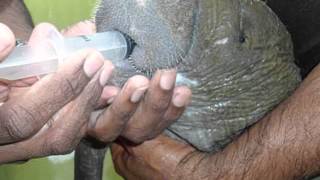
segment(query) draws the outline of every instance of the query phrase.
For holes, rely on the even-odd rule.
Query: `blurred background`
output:
[[[35,24],[42,22],[49,22],[54,24],[61,29],[77,22],[91,18],[96,6],[97,0],[24,0],[31,14]],[[6,165],[0,166],[0,180],[68,180],[73,180],[73,160],[74,156],[73,153],[65,156],[53,156],[46,158],[33,160],[23,164]],[[105,161],[104,172],[104,180],[122,180],[114,171],[110,155],[109,153]]]
[[[40,22],[50,22],[54,24],[61,29],[73,24],[82,20],[90,19],[92,16],[98,0],[24,0],[24,1],[28,8],[31,14],[33,19],[36,24]]]

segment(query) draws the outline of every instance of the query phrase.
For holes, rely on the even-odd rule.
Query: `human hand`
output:
[[[111,149],[114,165],[117,173],[129,180],[150,180],[148,179],[157,180],[171,179],[173,180],[178,179],[180,171],[186,174],[188,171],[184,172],[185,170],[180,167],[184,160],[189,162],[186,163],[193,165],[190,161],[194,161],[193,160],[186,158],[194,153],[201,153],[196,151],[194,148],[187,144],[182,143],[172,139],[164,135],[160,135],[160,136],[151,141],[147,141],[140,145],[131,145],[121,140],[113,144]],[[186,179],[187,176],[182,178]]]
[[[189,103],[191,96],[191,91],[186,87],[175,87],[176,75],[176,70],[162,70],[155,73],[154,77],[150,81],[146,78],[142,76],[135,76],[129,79],[122,89],[113,89],[115,95],[113,101],[109,107],[101,113],[97,113],[91,120],[89,135],[94,137],[103,142],[112,142],[120,135],[125,139],[135,144],[138,144],[156,137],[160,134],[170,125],[180,117],[186,107]],[[117,129],[116,134],[105,133]]]
[[[101,54],[92,50],[83,50],[70,56],[63,65],[56,73],[46,76],[31,87],[12,96],[0,107],[1,128],[0,133],[0,144],[7,144],[0,147],[0,162],[6,162],[44,156],[52,154],[59,154],[71,151],[81,138],[86,134],[87,122],[91,113],[96,107],[100,99],[103,89],[111,75],[113,67],[110,61],[104,61]],[[44,24],[35,28],[34,32],[40,32],[44,33],[51,28],[49,24]]]
[[[6,101],[11,96],[18,96],[20,93],[25,91],[29,87],[38,81],[38,77],[33,77],[14,81],[0,80],[0,103]],[[95,26],[92,22],[88,21],[83,21],[69,27],[61,32],[63,36],[67,37],[92,34],[96,32]],[[0,63],[5,60],[5,57],[10,53],[13,48],[15,44],[15,37],[9,28],[5,25],[0,23],[0,32],[2,36],[0,38],[0,42],[5,46],[9,46],[2,51],[0,49]],[[33,45],[37,46],[40,43],[45,39],[48,32],[52,25],[45,23],[43,23],[36,27],[33,31],[28,42],[29,45],[33,46]]]
[[[13,49],[15,45],[15,36],[7,26],[1,23],[0,24],[0,63],[6,58]],[[28,86],[32,84],[36,81],[36,78],[30,78],[26,79],[12,82],[6,82],[2,80],[0,80],[0,103],[5,101],[7,100],[9,96],[10,88],[19,87],[23,87]]]

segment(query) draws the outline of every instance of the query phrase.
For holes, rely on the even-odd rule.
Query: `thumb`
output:
[[[62,29],[62,34],[67,37],[76,36],[85,35],[89,35],[95,33],[96,33],[96,27],[94,23],[90,21],[82,21],[63,30]]]
[[[119,173],[125,173],[127,170],[137,176],[144,176],[145,171],[138,168],[146,169],[147,165],[151,169],[160,172],[164,175],[169,176],[173,176],[172,172],[173,173],[178,166],[181,161],[190,154],[196,150],[189,145],[179,142],[168,137],[164,135],[161,135],[153,140],[147,141],[140,145],[134,146],[128,145],[125,141],[119,140],[118,144],[112,144],[111,149],[112,157],[115,167]],[[171,177],[167,179],[172,179]]]

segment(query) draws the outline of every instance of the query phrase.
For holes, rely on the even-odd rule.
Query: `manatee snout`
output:
[[[171,67],[175,67],[179,62],[185,56],[191,45],[191,39],[193,30],[194,16],[193,10],[195,5],[195,1],[177,1],[163,0],[159,1],[149,0],[105,0],[100,4],[98,13],[96,15],[96,21],[99,31],[118,30],[130,36],[135,41],[137,45],[131,54],[130,61],[137,71],[153,73],[157,69],[161,69]]]
[[[147,74],[152,74],[155,70],[175,67],[178,71],[177,84],[189,86],[193,92],[192,102],[181,118],[166,131],[170,136],[186,141],[202,151],[216,151],[222,148],[231,141],[233,137],[239,134],[246,128],[256,122],[283,100],[290,95],[300,82],[299,69],[295,66],[291,40],[287,30],[272,11],[262,1],[254,0],[126,0],[102,0],[96,15],[97,31],[117,30],[129,35],[137,44],[129,59],[116,63],[117,71],[116,80],[120,84],[132,75],[140,73]]]

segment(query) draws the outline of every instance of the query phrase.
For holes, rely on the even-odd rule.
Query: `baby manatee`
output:
[[[167,133],[172,137],[189,143],[201,151],[215,152],[224,147],[245,129],[260,119],[294,91],[300,81],[299,71],[294,62],[293,49],[290,36],[283,24],[264,2],[257,0],[102,0],[97,8],[96,21],[98,31],[118,30],[131,37],[137,44],[129,58],[125,60],[114,62],[117,70],[113,83],[121,86],[128,78],[136,74],[144,74],[150,77],[157,69],[174,68],[178,70],[177,84],[189,86],[193,93],[192,102],[183,115],[177,122],[167,129]],[[83,143],[77,148],[76,159],[76,179],[102,179],[101,161],[104,157],[104,151],[99,148],[95,150],[87,143]]]
[[[180,119],[168,129],[167,133],[173,137],[186,141],[202,151],[213,152],[222,148],[246,128],[261,118],[289,95],[296,88],[300,81],[299,71],[294,62],[292,43],[289,34],[284,26],[277,17],[263,1],[254,0],[108,0],[103,0],[99,6],[96,15],[96,22],[98,31],[118,30],[130,36],[137,44],[129,58],[123,61],[115,62],[117,72],[114,81],[120,85],[130,76],[140,73],[150,75],[157,69],[170,68],[176,68],[178,72],[177,85],[186,85],[191,88],[193,94],[192,103]]]

